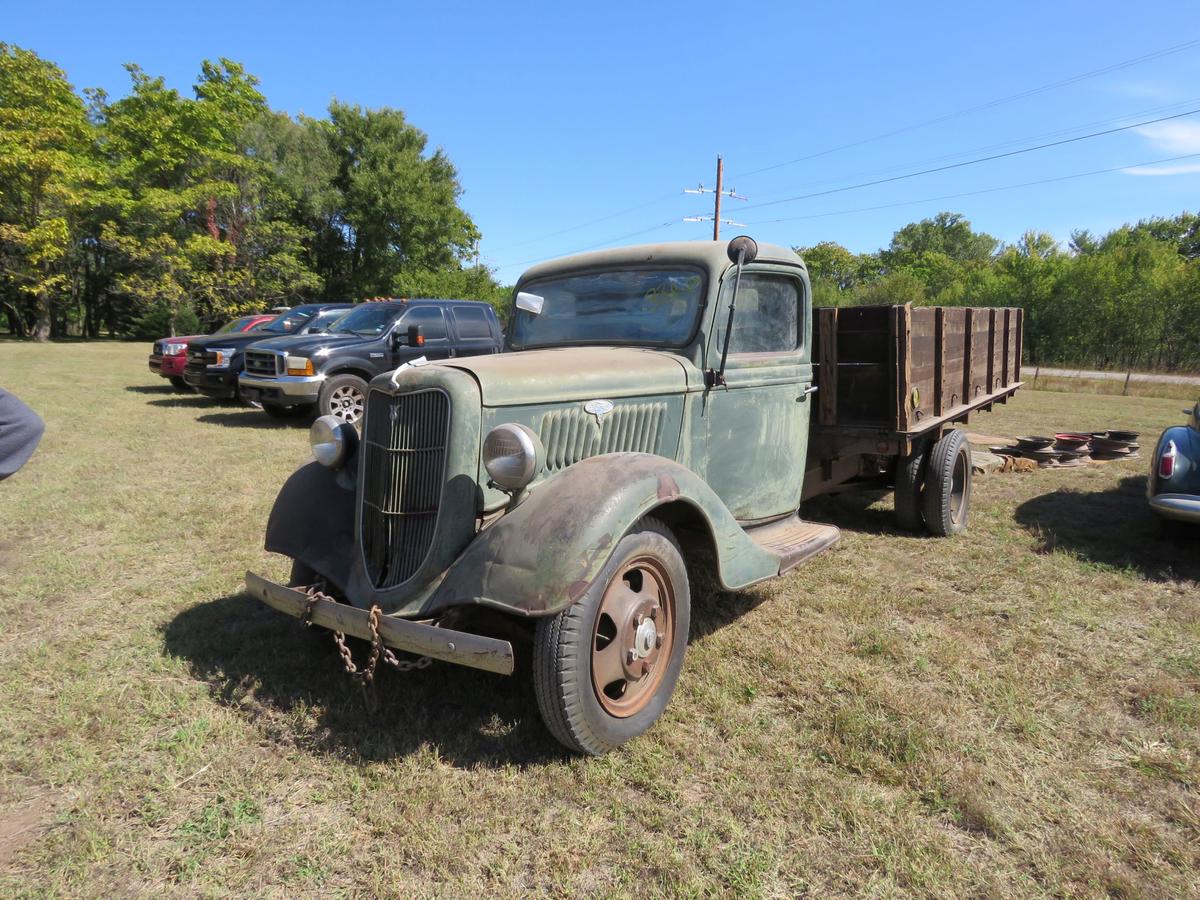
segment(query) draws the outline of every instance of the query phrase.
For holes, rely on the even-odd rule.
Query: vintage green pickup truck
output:
[[[504,354],[413,364],[375,378],[369,388],[362,431],[324,416],[311,429],[315,460],[296,471],[280,492],[267,527],[266,548],[295,560],[288,587],[247,572],[248,592],[280,610],[336,632],[348,667],[369,680],[380,658],[410,668],[391,649],[507,674],[513,671],[513,640],[532,642],[532,675],[539,708],[552,735],[574,751],[603,754],[647,730],[662,713],[677,683],[688,643],[692,573],[704,566],[724,589],[735,590],[781,574],[838,541],[838,529],[799,518],[802,499],[835,489],[894,486],[900,523],[945,536],[965,528],[972,484],[969,444],[951,424],[1010,396],[1020,385],[1020,310],[866,307],[813,311],[807,270],[795,252],[740,237],[730,242],[665,243],[577,255],[533,267],[517,283]],[[344,633],[371,641],[367,663],[353,664]]]

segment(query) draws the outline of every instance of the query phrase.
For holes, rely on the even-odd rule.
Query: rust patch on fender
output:
[[[584,596],[590,583],[580,580],[578,580],[570,583],[567,587],[567,594],[572,603],[577,603]]]
[[[680,494],[678,486],[673,477],[668,473],[661,473],[658,477],[658,483],[657,496],[660,501],[675,500]]]

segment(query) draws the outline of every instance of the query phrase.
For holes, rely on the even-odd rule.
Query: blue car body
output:
[[[1200,523],[1200,401],[1189,412],[1189,419],[1186,424],[1166,429],[1160,437],[1151,460],[1151,470],[1147,485],[1147,494],[1151,508],[1157,514],[1168,519]],[[1173,465],[1164,466],[1164,456],[1173,456]],[[1163,473],[1167,468],[1171,470],[1169,476]]]

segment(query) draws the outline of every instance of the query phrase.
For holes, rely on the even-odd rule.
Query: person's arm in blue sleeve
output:
[[[0,389],[0,480],[6,479],[22,467],[32,454],[39,443],[44,430],[44,425],[40,417],[27,406],[10,393]]]

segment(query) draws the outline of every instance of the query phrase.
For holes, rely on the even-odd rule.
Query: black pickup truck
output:
[[[362,304],[321,334],[304,337],[258,340],[247,348],[243,375],[239,377],[240,395],[247,401],[260,401],[265,412],[276,417],[309,410],[355,424],[363,414],[368,382],[376,376],[422,356],[430,360],[499,353],[502,346],[502,332],[493,307],[486,303],[464,300],[416,299],[377,301]]]
[[[184,381],[199,392],[214,399],[234,399],[238,397],[238,378],[243,366],[243,355],[246,347],[257,341],[273,337],[296,336],[319,333],[352,308],[351,303],[315,303],[297,306],[282,314],[258,331],[239,334],[220,334],[193,340],[189,343],[183,377]]]

